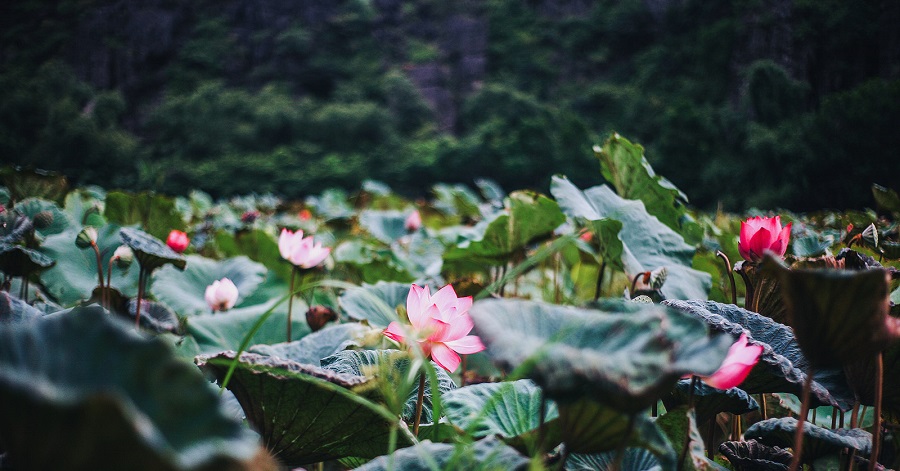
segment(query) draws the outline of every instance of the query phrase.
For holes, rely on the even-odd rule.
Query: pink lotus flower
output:
[[[719,389],[726,390],[739,385],[744,381],[753,367],[758,361],[763,349],[762,345],[748,345],[748,342],[746,333],[742,333],[738,341],[731,346],[725,359],[719,369],[711,375],[707,377],[700,377],[704,382],[711,386]]]
[[[405,229],[409,232],[414,232],[421,228],[422,224],[421,216],[418,210],[413,210],[405,220]]]
[[[209,307],[214,311],[224,311],[232,308],[235,304],[238,298],[238,290],[236,286],[228,277],[215,281],[205,289],[205,299]]]
[[[456,370],[461,360],[458,354],[470,354],[479,352],[486,349],[478,336],[468,335],[475,325],[467,312],[472,304],[472,296],[458,298],[452,286],[448,284],[431,296],[427,286],[423,288],[413,284],[407,298],[407,313],[412,326],[402,326],[394,320],[384,331],[384,335],[398,342],[405,343],[417,342],[425,354],[432,359],[442,368],[452,373]]]
[[[752,217],[741,223],[741,227],[739,243],[739,253],[746,261],[759,262],[763,258],[765,251],[771,251],[781,257],[785,254],[790,237],[791,222],[782,228],[779,215],[773,218],[763,217]]]
[[[283,229],[279,238],[278,245],[281,256],[296,266],[302,268],[312,268],[319,265],[327,258],[330,253],[331,248],[323,247],[321,243],[314,242],[313,236],[303,237],[303,231],[299,230],[295,232]]]
[[[190,240],[185,232],[177,230],[172,230],[169,234],[167,238],[166,243],[172,250],[178,253],[182,253],[189,246]]]

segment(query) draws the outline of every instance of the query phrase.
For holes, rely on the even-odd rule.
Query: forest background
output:
[[[376,179],[409,196],[424,195],[435,182],[470,182],[479,176],[494,179],[505,189],[547,188],[552,173],[564,173],[582,187],[602,180],[592,149],[614,131],[644,145],[651,165],[689,195],[694,206],[707,209],[786,208],[796,210],[860,208],[871,204],[870,183],[897,187],[900,171],[900,2],[893,0],[423,0],[18,0],[0,3],[0,162],[60,171],[76,183],[184,194],[197,187],[215,196],[272,192],[295,199],[332,187],[358,188],[364,178]]]

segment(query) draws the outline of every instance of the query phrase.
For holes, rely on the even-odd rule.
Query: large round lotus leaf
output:
[[[62,211],[60,207],[54,203],[50,201],[37,198],[28,198],[16,203],[15,210],[34,220],[40,213],[45,213],[40,217],[45,217],[49,216],[49,224],[45,225],[39,224],[35,226],[36,231],[43,236],[58,234],[74,226],[74,222],[68,214]]]
[[[163,342],[136,334],[125,324],[117,321],[95,306],[52,315],[35,322],[0,325],[0,426],[0,438],[15,469],[64,469],[196,470],[247,469],[244,463],[253,457],[258,448],[253,434],[222,413],[217,393],[194,367],[177,359]]]
[[[244,352],[227,386],[235,395],[245,412],[249,422],[260,435],[267,448],[286,465],[295,466],[344,457],[372,458],[388,452],[392,427],[397,429],[397,447],[411,446],[414,439],[395,417],[382,407],[353,392],[353,388],[366,389],[371,388],[372,379],[361,376],[347,375],[274,357]],[[213,356],[203,355],[196,358],[200,368],[213,374],[221,383],[236,354],[229,350]]]
[[[140,326],[150,331],[158,333],[167,332],[178,335],[183,334],[182,326],[178,317],[169,307],[162,303],[144,300],[141,304],[141,310],[139,322]],[[136,299],[129,299],[126,304],[126,311],[118,314],[124,314],[127,319],[133,322],[136,314],[137,306]]]
[[[250,348],[250,352],[286,359],[294,362],[320,366],[320,360],[335,354],[352,346],[360,346],[361,338],[371,330],[358,323],[349,323],[328,326],[319,331],[309,334],[297,341],[281,343],[273,345],[256,345]]]
[[[0,324],[7,323],[11,323],[41,318],[44,314],[42,312],[19,299],[4,291],[0,291]]]
[[[98,285],[96,255],[92,249],[80,249],[74,243],[81,228],[75,227],[61,233],[47,237],[39,250],[57,261],[56,265],[41,274],[41,279],[48,292],[62,305],[69,306],[89,298],[92,292]],[[115,225],[107,225],[99,228],[97,242],[101,255],[105,283],[110,259],[122,242],[119,236],[120,227]],[[110,285],[127,297],[136,297],[139,270],[136,264],[125,270],[118,268],[114,263],[110,280]]]
[[[451,423],[477,438],[496,435],[503,437],[506,442],[523,452],[534,450],[539,436],[540,418],[542,403],[540,388],[529,380],[520,380],[512,382],[490,383],[475,384],[453,390],[442,397],[446,416]],[[547,400],[545,415],[545,442],[541,448],[545,450],[554,448],[560,443],[559,428],[555,419],[559,416],[555,402]]]
[[[882,408],[884,415],[900,417],[900,343],[896,343],[883,352],[883,367]],[[845,370],[852,388],[861,404],[873,406],[876,380],[876,360],[874,359],[852,363],[845,366]]]
[[[738,415],[757,410],[760,406],[748,393],[737,387],[726,390],[722,390],[709,386],[702,382],[697,382],[693,395],[693,400],[697,422],[701,424],[714,417],[720,412],[726,412]],[[688,405],[692,380],[686,379],[678,382],[672,392],[662,398],[666,409],[672,409],[680,405]]]
[[[859,271],[822,269],[818,270],[786,269],[776,262],[769,263],[778,274],[791,323],[806,357],[815,367],[832,367],[871,358],[891,343],[900,339],[900,319],[889,316],[890,303],[889,299],[890,275],[883,269],[872,269]]]
[[[402,306],[405,310],[406,301],[411,285],[407,283],[386,282],[380,281],[372,285],[365,284],[360,287],[346,290],[340,297],[340,306],[349,317],[359,320],[366,320],[374,327],[385,327],[397,317],[397,308]]]
[[[211,311],[205,300],[205,289],[215,281],[227,278],[236,285],[239,296],[237,305],[253,293],[266,278],[266,269],[263,265],[252,261],[247,257],[243,256],[217,261],[197,255],[187,255],[187,267],[182,272],[168,265],[156,272],[153,278],[153,292],[156,298],[170,306],[182,316],[205,314]]]
[[[292,265],[281,257],[276,238],[270,232],[260,229],[238,231],[234,233],[220,230],[215,233],[215,244],[217,248],[226,257],[246,256],[256,262],[260,263],[273,272],[286,283],[291,279]]]
[[[185,321],[187,331],[196,349],[188,354],[192,357],[199,353],[214,353],[227,350],[238,350],[244,338],[259,319],[263,315],[270,309],[275,309],[249,341],[249,345],[282,343],[286,340],[287,308],[286,302],[276,307],[277,299],[266,303],[228,311],[224,313],[197,315],[189,317]],[[295,302],[292,324],[292,340],[299,340],[310,332],[309,328],[302,313],[306,308],[305,304]]]
[[[667,300],[662,303],[703,320],[714,330],[736,335],[746,332],[750,344],[763,346],[763,352],[758,363],[746,378],[739,387],[750,394],[783,392],[800,395],[809,366],[809,362],[804,356],[793,334],[793,330],[766,317],[731,304],[724,304],[710,301],[694,300],[685,301]],[[814,373],[814,380],[811,384],[811,405],[816,406],[829,405],[848,410],[853,402],[852,394],[842,371],[838,369],[821,369]]]
[[[321,364],[323,368],[343,374],[378,377],[383,387],[390,389],[389,393],[382,390],[379,398],[388,401],[387,394],[403,394],[398,389],[404,378],[408,376],[410,364],[408,354],[402,351],[390,350],[352,350],[342,351],[321,360]],[[418,391],[418,381],[415,382],[405,397],[400,396],[403,403],[401,415],[404,419],[410,422],[414,420]],[[433,421],[432,384],[427,380],[423,396],[423,403],[421,423],[429,423]],[[432,367],[436,369],[438,382],[438,390],[442,396],[457,387],[446,371],[431,362]]]
[[[551,192],[558,202],[564,213],[572,217],[594,221],[606,218],[621,221],[622,227],[619,237],[623,244],[622,262],[627,272],[632,275],[663,267],[668,270],[668,279],[660,290],[666,299],[706,299],[712,283],[710,274],[692,268],[692,261],[696,251],[694,246],[687,244],[681,235],[647,212],[643,201],[620,198],[608,185],[596,186],[582,191],[564,177],[553,176],[551,186]]]
[[[400,243],[396,243],[391,246],[393,256],[399,261],[406,271],[418,279],[439,279],[443,265],[443,254],[445,250],[444,244],[436,238],[429,236],[425,231],[417,231],[406,238]]]
[[[839,453],[844,448],[850,448],[856,450],[863,455],[867,455],[871,452],[872,435],[862,429],[828,429],[809,423],[805,423],[803,429],[803,454],[801,458],[801,463],[810,463],[823,456]],[[784,417],[757,422],[747,429],[744,435],[746,439],[754,439],[766,445],[785,448],[793,446],[795,433],[797,425],[797,419],[790,417]]]
[[[454,248],[448,249],[444,256],[448,260],[479,258],[495,259],[505,257],[519,250],[524,249],[527,245],[552,234],[553,230],[565,221],[565,217],[556,202],[546,196],[528,191],[517,191],[510,194],[508,201],[508,211],[500,211],[496,217],[484,226],[484,232],[469,240],[464,241]]]
[[[389,244],[401,237],[407,234],[405,223],[408,212],[393,210],[380,211],[378,210],[364,210],[359,217],[359,222],[360,226],[377,239],[384,243]]]
[[[741,441],[724,442],[719,446],[719,450],[729,461],[736,471],[787,471],[793,456],[790,452],[779,447],[771,447],[753,440]]]
[[[703,322],[679,311],[656,305],[613,300],[600,304],[600,309],[584,309],[526,301],[490,299],[476,302],[470,311],[478,333],[488,349],[488,353],[502,369],[510,370],[520,368],[522,373],[540,385],[548,396],[560,402],[588,398],[634,413],[647,408],[672,388],[683,375],[689,373],[708,375],[717,370],[734,340],[728,335],[709,336],[706,326]]]
[[[38,251],[18,245],[14,245],[0,242],[0,271],[9,276],[17,277],[28,276],[33,273],[48,269],[54,265],[55,261]]]
[[[102,211],[105,204],[106,191],[95,186],[72,190],[66,196],[64,204],[64,210],[75,224],[82,226],[104,227],[108,222],[102,215]]]
[[[693,411],[684,406],[680,406],[670,410],[665,414],[657,419],[656,425],[664,431],[678,456],[682,455],[685,445],[686,435],[689,434],[688,447],[683,463],[677,468],[689,471],[694,470],[698,471],[719,470],[723,471],[727,469],[710,460],[706,455],[704,442],[697,428],[697,422]]]
[[[184,270],[186,265],[186,260],[184,256],[177,253],[160,240],[145,232],[138,229],[130,228],[121,228],[120,233],[122,241],[131,248],[134,253],[136,258],[144,270],[151,272],[164,265],[170,263],[180,270]]]
[[[616,409],[591,400],[582,400],[574,402],[558,404],[559,417],[558,422],[562,440],[569,451],[575,453],[599,453],[617,449],[621,446],[642,447],[652,452],[663,465],[664,469],[673,469],[676,458],[675,451],[663,432],[649,416],[643,412],[632,415],[627,415]]]
[[[474,443],[462,443],[454,445],[424,441],[414,446],[399,450],[390,455],[380,457],[358,468],[357,471],[390,471],[394,470],[415,471],[452,470],[493,471],[497,470],[522,471],[529,469],[529,460],[496,438],[487,438]]]
[[[360,278],[367,283],[375,283],[379,281],[399,281],[410,282],[414,280],[415,276],[408,272],[406,264],[389,248],[374,245],[360,239],[351,239],[340,243],[333,252],[333,256],[336,262],[353,266],[359,273]]]
[[[565,471],[612,471],[616,470],[625,471],[664,471],[660,461],[650,451],[640,448],[626,448],[623,453],[618,468],[614,465],[617,455],[617,451],[608,452],[600,454],[573,454],[569,456],[565,464]]]

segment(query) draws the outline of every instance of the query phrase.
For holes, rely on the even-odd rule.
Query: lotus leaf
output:
[[[665,432],[680,458],[685,446],[685,434],[689,434],[690,438],[687,444],[688,449],[684,457],[684,461],[679,469],[700,471],[705,470],[723,471],[727,469],[717,464],[706,456],[704,443],[697,428],[697,422],[693,411],[684,406],[680,406],[670,410],[656,421],[657,425]]]
[[[391,321],[397,319],[396,309],[401,306],[405,309],[406,301],[410,288],[410,284],[406,283],[388,282],[380,281],[373,285],[364,284],[360,287],[346,290],[340,297],[340,305],[350,318],[361,320],[365,320],[375,327],[386,327]]]
[[[736,471],[787,471],[793,456],[790,452],[779,447],[771,447],[754,440],[738,441],[721,443],[719,450],[730,462]]]
[[[131,248],[135,255],[143,270],[150,272],[166,264],[170,263],[180,270],[184,270],[186,266],[186,260],[184,256],[177,253],[160,240],[149,234],[138,229],[130,228],[121,228],[120,233],[123,242]]]
[[[349,323],[328,326],[319,331],[307,335],[300,340],[272,345],[256,345],[250,348],[250,352],[286,359],[299,363],[321,366],[320,360],[335,354],[352,346],[359,346],[360,338],[371,330],[358,323]]]
[[[616,459],[617,452],[615,451],[599,454],[571,454],[566,462],[565,467],[566,471],[613,471],[617,469],[621,471],[663,471],[663,468],[659,460],[652,453],[647,450],[639,448],[628,448],[623,451],[621,461],[618,466],[613,465]]]
[[[850,448],[856,450],[864,455],[868,455],[871,450],[872,437],[870,433],[862,429],[827,429],[811,423],[805,423],[803,429],[803,454],[801,458],[801,463],[810,463],[823,456],[840,453],[843,448]],[[766,445],[785,448],[793,446],[797,420],[792,417],[784,417],[757,422],[747,429],[744,435],[746,439],[754,439]]]
[[[109,222],[124,226],[131,226],[138,225],[155,238],[165,238],[172,229],[185,230],[185,223],[176,207],[174,198],[147,192],[141,193],[131,193],[120,191],[111,191],[106,194],[104,216]]]
[[[56,262],[42,253],[35,250],[18,245],[13,245],[6,243],[0,242],[0,270],[8,276],[19,277],[28,276],[33,273],[47,269],[53,266]]]
[[[187,255],[187,267],[182,272],[166,265],[154,274],[153,281],[153,292],[156,298],[170,306],[182,316],[210,313],[210,308],[205,300],[205,289],[214,282],[227,277],[237,286],[240,301],[235,306],[240,307],[242,301],[253,294],[266,277],[266,268],[262,265],[252,261],[247,256],[241,256],[218,261],[195,255]]]
[[[42,317],[44,313],[33,307],[16,297],[12,296],[8,293],[4,291],[0,291],[0,324],[7,323],[12,323],[31,320]]]
[[[358,468],[357,471],[388,471],[393,470],[416,471],[432,471],[436,469],[462,469],[476,471],[498,470],[523,471],[529,469],[529,460],[496,438],[487,438],[471,444],[459,444],[455,445],[436,443],[427,440],[411,447],[399,450],[388,456],[382,456]]]
[[[698,381],[694,390],[693,399],[697,423],[702,424],[713,418],[720,412],[727,412],[732,414],[739,415],[759,409],[758,403],[743,390],[737,387],[726,390],[717,389]],[[686,379],[678,382],[670,394],[662,398],[667,410],[671,410],[680,405],[687,405],[690,397],[690,388],[692,380]]]
[[[360,226],[377,239],[386,244],[390,244],[401,237],[407,234],[405,223],[408,212],[395,210],[387,210],[383,211],[375,210],[366,210],[361,213],[359,217],[359,222]]]
[[[53,202],[37,198],[28,198],[16,203],[15,209],[33,220],[39,213],[43,212],[50,215],[50,224],[45,227],[36,227],[36,232],[45,237],[49,235],[58,234],[74,226],[74,222],[68,214],[62,211],[60,207]]]

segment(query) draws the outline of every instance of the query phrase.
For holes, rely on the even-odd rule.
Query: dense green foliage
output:
[[[197,187],[217,196],[251,192],[275,192],[294,198],[337,186],[354,189],[364,177],[384,180],[405,194],[422,194],[436,181],[469,183],[477,176],[493,178],[505,188],[546,188],[549,174],[566,173],[581,187],[600,181],[591,148],[615,130],[645,144],[650,163],[691,195],[695,206],[737,208],[782,206],[802,210],[824,207],[861,207],[869,203],[868,187],[900,174],[896,123],[900,121],[900,39],[895,32],[900,6],[879,0],[811,1],[648,2],[633,0],[589,2],[481,0],[449,4],[431,1],[412,3],[345,1],[303,6],[281,1],[257,10],[235,2],[183,1],[125,3],[113,0],[27,0],[0,5],[0,162],[58,170],[84,183],[181,193]]]

